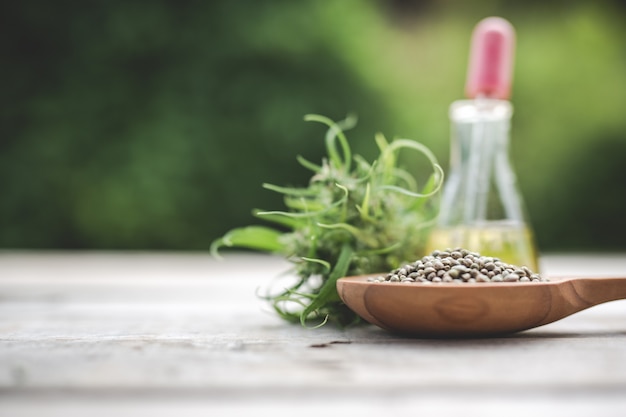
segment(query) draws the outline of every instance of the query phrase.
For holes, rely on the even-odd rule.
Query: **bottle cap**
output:
[[[508,99],[510,95],[515,42],[515,32],[513,26],[505,19],[498,17],[488,17],[479,22],[475,28],[472,37],[467,81],[465,89],[466,96],[470,98],[483,97],[497,99]]]

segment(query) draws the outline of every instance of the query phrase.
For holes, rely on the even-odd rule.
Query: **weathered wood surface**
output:
[[[626,301],[616,301],[591,308],[560,321],[509,337],[471,340],[427,340],[399,338],[373,326],[341,330],[328,326],[313,331],[282,322],[255,295],[256,288],[267,285],[288,266],[280,259],[258,255],[228,255],[221,263],[204,254],[118,253],[38,253],[0,252],[0,416],[24,416],[197,415],[338,415],[344,413],[367,415],[439,415],[488,416],[515,415],[626,416]],[[553,275],[626,275],[626,256],[549,256],[544,259],[544,271]]]

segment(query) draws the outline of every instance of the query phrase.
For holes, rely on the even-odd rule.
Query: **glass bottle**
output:
[[[516,177],[509,160],[509,135],[512,107],[509,101],[493,99],[457,100],[450,107],[451,129],[451,156],[449,173],[443,190],[437,226],[432,232],[429,241],[429,250],[461,247],[478,252],[483,255],[497,257],[508,263],[527,266],[534,271],[538,271],[537,253],[533,235],[526,216],[521,195],[516,184]]]
[[[450,167],[442,195],[438,222],[429,239],[428,250],[462,247],[515,265],[526,266],[538,273],[539,267],[537,250],[509,157],[509,143],[512,106],[508,99],[512,66],[513,28],[508,22],[500,18],[487,18],[478,24],[474,32],[466,92],[471,99],[457,101],[451,104],[449,115],[451,123],[451,152]]]

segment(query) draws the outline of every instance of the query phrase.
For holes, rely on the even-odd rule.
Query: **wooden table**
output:
[[[342,330],[329,326],[314,330],[283,322],[254,295],[257,288],[266,286],[289,266],[280,259],[264,255],[230,254],[221,262],[205,254],[161,253],[0,252],[0,416],[165,416],[178,415],[219,416],[333,416],[337,415],[384,416],[400,415],[527,416],[626,416],[626,301],[617,301],[592,308],[556,323],[508,337],[471,340],[427,340],[399,338],[371,325]],[[543,260],[544,271],[550,274],[611,275],[626,274],[626,256],[546,256]]]

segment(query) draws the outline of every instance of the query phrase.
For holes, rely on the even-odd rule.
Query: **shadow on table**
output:
[[[626,337],[626,330],[622,331],[611,331],[603,330],[599,331],[587,330],[588,331],[576,332],[537,331],[529,332],[524,332],[512,335],[506,336],[506,338],[515,339],[558,339],[573,338],[577,339],[584,338],[596,338],[600,337],[604,338],[611,337]]]
[[[572,339],[613,338],[626,338],[626,330],[621,331],[600,330],[596,331],[588,329],[578,332],[551,330],[530,330],[507,335],[480,337],[452,337],[448,338],[428,337],[417,337],[391,333],[374,326],[363,326],[363,327],[346,330],[342,336],[353,343],[370,344],[394,344],[437,345],[444,346],[463,345],[467,346],[506,345],[516,345],[538,341]]]

